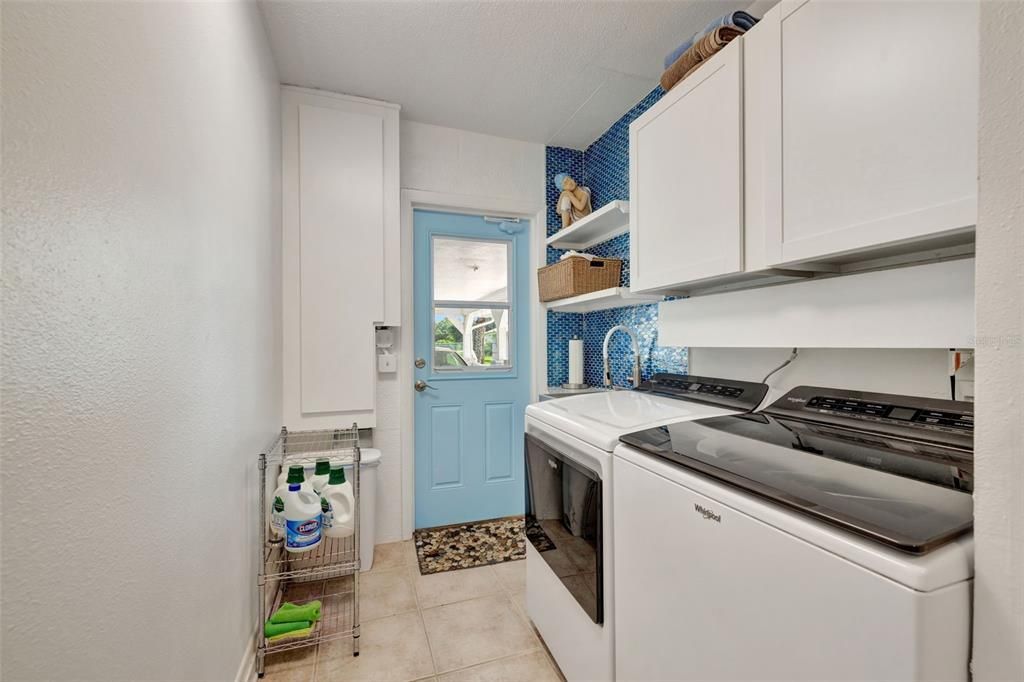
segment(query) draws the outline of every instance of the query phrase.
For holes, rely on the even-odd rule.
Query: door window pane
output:
[[[463,371],[507,369],[512,367],[512,348],[510,276],[511,242],[507,240],[490,240],[435,236],[432,240],[433,341],[432,366],[438,371]]]
[[[503,303],[509,303],[509,264],[510,242],[440,237],[433,237],[433,296],[435,301],[449,301]]]
[[[473,308],[441,307],[434,307],[434,336],[433,367],[438,370],[494,369],[511,367],[511,320],[510,309],[503,307]]]

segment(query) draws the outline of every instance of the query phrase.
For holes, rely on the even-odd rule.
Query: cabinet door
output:
[[[862,0],[784,0],[756,30],[776,31],[778,45],[774,76],[778,101],[764,109],[780,118],[774,133],[782,138],[772,163],[781,180],[777,211],[766,232],[767,261],[772,265],[820,259],[839,254],[883,250],[887,247],[972,229],[976,220],[978,61],[978,6],[972,1],[897,2]]]
[[[397,290],[387,288],[389,225],[397,222],[397,201],[391,206],[392,180],[397,200],[397,164],[392,162],[397,152],[397,108],[386,104],[287,87],[283,92],[283,171],[282,288],[284,424],[290,428],[330,428],[358,423],[362,427],[375,427],[376,363],[373,326],[386,319],[388,294],[397,295]]]
[[[741,271],[743,267],[742,250],[742,39],[736,39],[630,125],[630,170],[631,290],[638,291],[662,289]]]
[[[380,117],[323,107],[299,105],[299,245],[301,404],[304,414],[374,409],[375,351],[373,341],[374,321],[382,318],[383,302],[381,276],[383,268],[382,157],[383,137]]]

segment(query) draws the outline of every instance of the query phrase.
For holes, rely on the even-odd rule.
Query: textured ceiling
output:
[[[583,149],[657,84],[664,54],[719,14],[751,4],[732,0],[648,0],[572,1],[501,0],[494,2],[435,2],[263,0],[264,14],[282,82],[399,103],[407,119],[517,139]]]

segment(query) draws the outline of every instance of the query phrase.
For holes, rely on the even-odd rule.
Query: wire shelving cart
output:
[[[310,431],[289,431],[283,427],[271,447],[258,458],[259,473],[258,516],[260,527],[260,554],[257,581],[259,592],[258,644],[256,654],[256,672],[261,679],[265,675],[265,656],[351,637],[353,657],[359,655],[359,626],[360,456],[358,424],[353,424],[352,428]],[[354,534],[344,538],[324,537],[316,547],[306,552],[290,553],[285,550],[283,540],[270,531],[271,510],[268,498],[272,501],[280,470],[296,464],[310,470],[318,459],[327,458],[333,466],[342,464],[352,485],[354,497]],[[269,641],[264,635],[264,622],[285,601],[310,601],[316,599],[321,601],[321,616],[307,637]]]

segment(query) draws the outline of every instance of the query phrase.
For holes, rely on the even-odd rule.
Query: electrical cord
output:
[[[767,381],[770,377],[790,364],[798,357],[798,348],[794,347],[790,356],[787,360],[772,370],[763,378],[761,383],[767,383]]]

